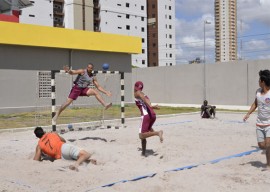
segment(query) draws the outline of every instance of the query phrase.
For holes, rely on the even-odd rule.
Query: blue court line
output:
[[[245,124],[247,122],[235,120],[230,120],[228,121],[223,121],[226,123],[234,123]]]
[[[193,121],[190,120],[186,120],[188,121],[184,121],[169,123],[165,123],[155,124],[155,126],[162,126],[166,125],[179,124],[188,123]]]
[[[256,150],[252,150],[244,152],[237,154],[232,155],[223,157],[209,161],[202,163],[190,165],[182,167],[171,169],[163,172],[165,173],[169,172],[180,171],[190,169],[197,167],[201,165],[209,164],[214,164],[224,160],[232,159],[233,158],[240,157],[244,156],[249,155],[252,153],[260,151],[260,149],[254,149]],[[133,178],[134,179],[127,180],[123,180],[116,182],[108,184],[98,187],[88,190],[85,192],[90,191],[100,188],[106,187],[110,187],[114,185],[119,183],[123,183],[127,182],[140,180],[143,179],[150,178],[154,177],[157,173],[154,173],[150,174]]]

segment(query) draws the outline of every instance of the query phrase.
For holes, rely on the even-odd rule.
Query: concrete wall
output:
[[[62,69],[64,65],[72,65],[73,69],[80,68],[85,68],[88,63],[91,62],[95,65],[95,70],[102,70],[102,63],[110,63],[110,70],[114,70],[126,72],[131,72],[131,55],[123,53],[116,53],[102,52],[90,51],[72,50],[64,49],[42,48],[34,47],[20,46],[0,45],[0,69],[28,70],[57,70]]]
[[[132,81],[133,83],[139,80],[144,81],[144,92],[150,96],[152,102],[158,103],[179,104],[202,104],[204,97],[204,90],[205,88],[206,98],[210,104],[223,105],[250,105],[254,100],[256,91],[258,87],[258,81],[259,77],[258,72],[265,69],[270,69],[270,60],[258,60],[254,61],[241,61],[224,63],[206,64],[204,69],[204,64],[181,65],[170,67],[165,67],[141,69],[137,68],[132,70]],[[204,82],[204,70],[205,72],[205,85]]]
[[[259,60],[255,61],[243,61],[226,63],[206,64],[205,69],[203,64],[181,65],[169,67],[136,68],[132,69],[132,73],[125,73],[125,101],[134,103],[133,94],[133,86],[136,81],[140,80],[144,82],[144,93],[148,94],[152,102],[157,103],[180,104],[201,104],[204,99],[204,87],[206,91],[206,98],[210,104],[221,105],[241,105],[246,106],[251,104],[254,100],[256,91],[258,87],[258,71],[266,69],[270,69],[270,60]],[[34,110],[40,105],[51,105],[50,98],[43,101],[37,99],[37,70],[27,70],[28,64],[24,64],[24,59],[18,59],[21,57],[11,58],[11,60],[17,60],[15,67],[20,69],[24,68],[24,70],[0,69],[0,88],[1,92],[0,97],[0,113],[5,113],[21,111]],[[79,52],[73,51],[72,63],[79,62],[72,65],[77,67],[85,67],[85,63],[90,60],[96,63],[104,61],[104,58],[100,58],[84,52]],[[66,98],[72,85],[72,79],[65,77],[61,80],[57,80],[57,105],[60,105]],[[44,52],[44,57],[37,65],[45,70],[48,66],[58,68],[55,66],[61,67],[65,62],[54,63],[56,66],[51,64],[57,58],[62,58],[61,53],[58,52],[58,56],[53,59]],[[115,98],[111,98],[113,102],[120,102],[119,80],[107,80],[105,88],[112,91]],[[114,58],[112,54],[109,58],[116,62],[119,60],[119,65],[111,65],[111,70],[119,70],[118,67],[124,67],[119,58]],[[74,104],[82,105],[88,103],[91,98],[79,98]],[[1,59],[0,65],[8,67]],[[5,55],[0,50],[0,55],[9,58]],[[204,69],[206,84],[204,86]],[[39,61],[36,57],[32,61]],[[41,64],[49,64],[45,67]],[[98,64],[97,68],[102,67]]]

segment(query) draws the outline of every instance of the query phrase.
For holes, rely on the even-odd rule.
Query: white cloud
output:
[[[215,45],[214,22],[214,4],[215,0],[176,0],[176,25],[177,63],[190,60],[200,57],[202,58],[204,54],[204,21],[209,19],[213,23],[205,26],[206,36],[206,55],[207,61],[214,62],[215,53],[214,50]],[[237,0],[238,6],[238,36],[257,34],[259,30],[258,28],[254,33],[254,22],[261,23],[259,24],[266,27],[264,28],[270,27],[270,0]],[[251,52],[254,50],[258,51],[268,46],[269,47],[270,42],[266,40],[256,40],[256,35],[252,41],[248,38],[243,38],[243,51],[245,50]],[[269,56],[257,54],[256,58],[268,57]],[[261,33],[270,33],[265,31]],[[240,47],[238,47],[238,52],[240,51]],[[256,54],[252,54],[252,56]]]
[[[238,0],[238,18],[239,20],[243,20],[245,22],[253,22],[253,21],[257,22],[261,22],[266,25],[270,27],[270,1],[268,0],[259,0],[261,1],[255,0]]]

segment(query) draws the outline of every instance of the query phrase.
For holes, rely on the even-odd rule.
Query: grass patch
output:
[[[47,110],[48,111],[39,111],[38,113],[34,112],[29,112],[9,114],[0,115],[0,129],[11,128],[31,127],[40,126],[51,125],[51,111]],[[75,107],[71,108],[67,108],[61,115],[58,120],[57,124],[64,124],[81,122],[85,122],[96,121],[102,119],[103,110],[99,105],[98,107],[84,108]],[[155,110],[157,115],[174,114],[186,113],[193,112],[199,112],[201,108],[187,107],[161,107],[160,110]],[[121,116],[120,111],[120,105],[115,105],[106,111],[105,115],[105,119],[113,119],[118,118],[119,120]],[[135,117],[139,117],[140,113],[136,105],[129,104],[125,106],[125,118]],[[244,110],[223,110],[219,109],[216,111],[224,111],[243,112],[247,112]]]

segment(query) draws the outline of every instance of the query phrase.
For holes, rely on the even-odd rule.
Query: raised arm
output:
[[[83,74],[84,73],[84,69],[72,70],[68,67],[70,66],[64,66],[63,68],[65,72],[71,75],[79,74]]]
[[[106,90],[102,87],[100,86],[98,82],[96,77],[94,77],[93,82],[96,88],[101,92],[107,95],[107,96],[111,96],[112,95],[111,92],[110,92]]]
[[[256,110],[257,106],[257,98],[256,98],[250,108],[248,112],[244,117],[243,120],[245,121],[249,118],[250,114]]]

